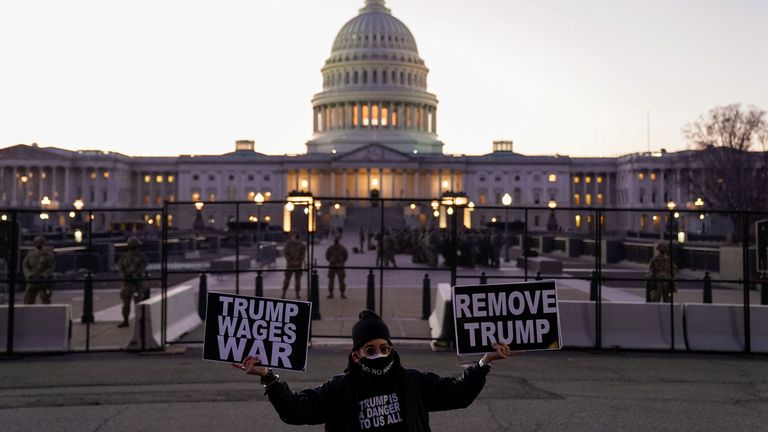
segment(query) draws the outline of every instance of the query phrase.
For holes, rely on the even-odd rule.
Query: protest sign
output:
[[[454,286],[453,291],[453,302],[457,352],[459,355],[481,353],[494,351],[492,344],[501,342],[509,345],[515,351],[534,350],[560,349],[561,341],[556,287],[554,280],[517,283],[464,286]]]
[[[305,371],[306,367],[311,310],[311,303],[307,302],[209,292],[208,295],[203,358],[207,360],[241,363],[246,356],[258,356],[261,364],[272,368]]]

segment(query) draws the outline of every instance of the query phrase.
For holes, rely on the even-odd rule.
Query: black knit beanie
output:
[[[358,321],[354,324],[352,329],[353,349],[355,351],[359,349],[367,343],[375,339],[385,339],[391,344],[389,329],[382,319],[373,311],[367,309],[360,312]]]

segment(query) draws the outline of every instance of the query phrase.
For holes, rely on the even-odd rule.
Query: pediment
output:
[[[347,153],[340,155],[335,158],[335,162],[409,162],[412,160],[411,156],[389,148],[379,144],[370,144]]]
[[[39,147],[22,144],[12,146],[0,150],[0,159],[13,160],[45,160],[60,159],[61,157]]]

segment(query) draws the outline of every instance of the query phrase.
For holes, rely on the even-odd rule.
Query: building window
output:
[[[481,182],[485,182],[486,178],[486,177],[482,175],[479,177],[479,181]]]
[[[479,196],[479,197],[478,201],[480,205],[485,205],[486,203],[486,195],[485,193],[481,193]]]
[[[540,182],[541,178],[542,177],[538,174],[535,174],[533,178],[534,182]]]
[[[234,181],[235,178],[234,175],[229,175],[228,179],[230,180],[228,181]]]
[[[573,183],[575,184],[579,184],[581,179],[580,178],[579,176],[574,176],[573,179]]]
[[[216,198],[216,194],[214,193],[210,193],[208,197],[208,201],[211,202],[215,202]]]
[[[592,178],[591,176],[586,176],[585,179],[585,183],[587,184],[591,184]]]
[[[576,228],[580,228],[581,226],[581,215],[577,214],[576,216],[575,214],[575,226]]]
[[[650,175],[650,180],[652,181],[656,181],[657,177],[657,174],[655,172],[651,172]]]
[[[537,191],[538,192],[534,192],[534,204],[540,204],[541,200],[541,193]]]
[[[160,184],[163,183],[164,177],[161,175],[157,175],[155,179],[156,183]]]
[[[640,218],[640,230],[645,229],[645,228],[647,224],[647,215],[641,215]]]
[[[534,226],[536,227],[540,226],[540,215],[535,215],[534,218]]]
[[[494,180],[497,182],[500,182],[501,181],[501,177],[502,176],[499,175],[495,176]]]
[[[362,107],[362,126],[364,127],[368,127],[369,125],[369,105],[365,103]]]
[[[603,182],[603,178],[602,176],[598,176],[597,178],[597,182],[598,184],[602,184]]]
[[[585,203],[587,206],[591,206],[592,204],[592,194],[587,193],[586,195],[585,193]]]
[[[254,176],[252,175],[248,175],[248,181],[252,181],[254,180]]]
[[[110,177],[110,172],[108,171],[104,171],[103,174],[103,178],[105,179],[109,179]]]
[[[200,200],[200,193],[198,192],[193,192],[192,195],[192,201],[194,201],[196,202]]]
[[[144,178],[144,183],[148,184],[149,183],[151,182],[151,176],[149,175],[145,175]]]
[[[548,179],[549,182],[551,183],[555,183],[557,180],[557,175],[555,174],[549,174]]]
[[[192,176],[193,180],[194,181],[198,181],[199,179],[199,175],[195,174]]]
[[[263,177],[263,180],[267,182],[270,181],[270,176],[269,174],[265,174]]]
[[[581,202],[580,198],[580,194],[576,193],[573,197],[574,205],[579,206]]]
[[[213,175],[209,175],[209,181],[213,181],[215,180],[215,176]]]
[[[168,183],[174,183],[175,180],[175,176],[173,175],[169,175],[167,178]]]
[[[603,195],[602,193],[598,193],[597,196],[597,204],[598,206],[602,206],[603,204]]]
[[[639,181],[643,181],[645,178],[645,174],[643,172],[639,172],[638,175],[638,179]]]

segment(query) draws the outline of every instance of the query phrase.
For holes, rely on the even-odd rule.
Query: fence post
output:
[[[431,301],[430,280],[429,275],[425,273],[423,280],[423,291],[422,314],[422,320],[428,319],[431,311]]]
[[[93,282],[91,272],[87,272],[85,280],[84,292],[83,309],[83,313],[81,318],[81,322],[87,324],[94,322],[93,303]]]
[[[650,280],[651,276],[649,272],[646,274],[645,295],[645,300],[648,304],[651,300],[651,292],[654,286],[655,286],[655,281]]]
[[[712,284],[710,274],[708,271],[705,274],[703,281],[703,303],[708,304],[712,304]]]
[[[263,297],[263,273],[260,269],[257,273],[255,280],[255,296],[258,297]]]
[[[480,284],[482,285],[486,285],[487,283],[487,276],[485,272],[481,272],[480,279]]]
[[[597,301],[597,275],[596,271],[592,271],[590,277],[590,281],[589,300],[592,301]]]
[[[535,280],[538,281],[542,280],[541,272],[539,271],[537,271],[536,275]]]
[[[372,268],[370,269],[367,278],[366,304],[366,308],[370,310],[375,310],[375,279]]]
[[[198,314],[202,320],[206,319],[207,292],[207,277],[206,273],[201,273],[199,281],[198,306]]]
[[[319,291],[319,276],[317,270],[313,268],[311,276],[310,298],[312,305],[312,320],[319,320],[321,319],[319,299],[320,298]]]
[[[761,304],[764,305],[768,305],[768,272],[763,272],[761,275]]]

